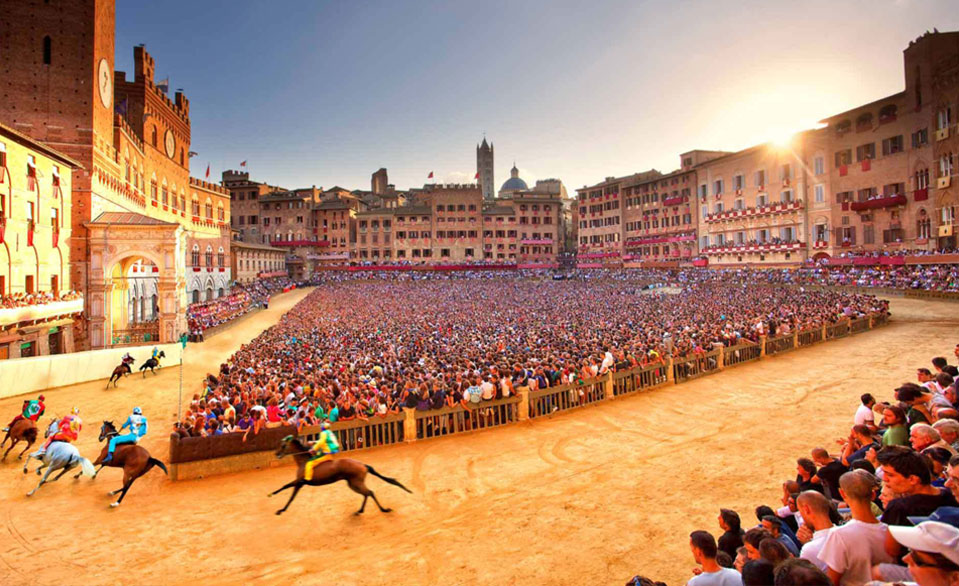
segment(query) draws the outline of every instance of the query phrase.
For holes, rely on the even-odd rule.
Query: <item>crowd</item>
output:
[[[42,305],[59,301],[68,301],[82,298],[82,295],[76,291],[72,290],[58,293],[52,292],[45,292],[27,293],[21,292],[0,296],[0,309],[16,308],[29,306]]]
[[[298,425],[390,414],[405,406],[425,410],[458,404],[468,406],[516,393],[586,380],[611,369],[641,366],[712,349],[716,344],[729,345],[758,341],[760,336],[814,327],[887,310],[887,303],[868,296],[767,286],[690,281],[672,295],[649,291],[649,279],[579,279],[555,281],[545,279],[436,277],[415,282],[397,277],[372,280],[344,278],[333,286],[321,285],[276,324],[236,352],[218,372],[207,375],[204,391],[196,396],[180,428],[199,435],[285,424]]]
[[[293,285],[292,281],[285,277],[262,279],[245,285],[235,284],[230,293],[210,301],[195,303],[188,306],[187,311],[187,321],[190,334],[196,337],[202,337],[204,331],[232,320],[260,307],[266,306],[271,295]]]
[[[924,290],[933,291],[959,291],[959,265],[950,264],[948,265],[904,265],[885,267],[854,267],[801,269],[797,282],[822,285]]]
[[[953,586],[959,583],[959,422],[959,399],[956,394],[959,371],[942,357],[936,357],[928,367],[918,367],[915,382],[903,383],[883,402],[866,392],[852,415],[849,435],[838,440],[833,450],[815,446],[796,460],[796,476],[783,481],[780,508],[761,505],[754,510],[754,523],[730,508],[719,510],[717,537],[703,529],[690,534],[690,548],[696,565],[689,586],[815,585],[914,584],[921,586]],[[638,576],[631,584],[652,582]]]

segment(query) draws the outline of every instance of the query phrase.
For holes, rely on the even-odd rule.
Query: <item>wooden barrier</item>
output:
[[[884,326],[888,323],[888,314],[875,314],[870,316],[765,339],[758,343],[749,342],[684,357],[668,358],[666,362],[606,374],[574,384],[567,384],[533,391],[523,388],[513,397],[479,403],[466,409],[461,405],[426,411],[404,408],[403,413],[361,420],[340,421],[330,425],[344,452],[482,430],[539,418],[673,383],[677,384],[735,366],[802,347]],[[173,434],[170,447],[171,478],[177,480],[279,465],[272,454],[283,437],[296,432],[293,427],[266,428],[243,443],[243,433],[233,433],[214,437],[182,438]],[[322,428],[314,426],[301,429],[299,434],[311,442],[317,439]]]
[[[760,345],[750,342],[744,342],[735,346],[731,346],[724,349],[724,360],[725,366],[734,366],[760,359],[761,350]]]
[[[796,336],[792,333],[790,333],[767,339],[765,343],[765,354],[768,356],[777,354],[791,350],[796,349]]]

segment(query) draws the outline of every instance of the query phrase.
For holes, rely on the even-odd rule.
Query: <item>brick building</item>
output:
[[[0,72],[6,85],[4,100],[0,101],[0,121],[35,140],[42,141],[77,161],[83,167],[72,174],[69,287],[84,292],[84,319],[78,324],[77,345],[81,348],[98,348],[120,344],[175,340],[186,329],[185,310],[193,249],[229,252],[229,197],[221,188],[191,181],[189,173],[190,132],[189,101],[179,90],[172,100],[154,80],[155,62],[142,46],[134,48],[134,78],[129,81],[123,72],[114,71],[115,11],[114,0],[84,0],[68,3],[50,3],[37,0],[0,0],[0,55]],[[229,264],[224,258],[223,271],[213,271],[214,292],[222,288],[215,284],[229,281]],[[200,214],[186,207],[198,201]],[[199,283],[206,291],[210,280]]]
[[[222,173],[222,186],[230,191],[231,209],[231,228],[238,233],[239,240],[252,243],[263,243],[260,227],[260,213],[259,198],[269,193],[282,190],[282,188],[250,180],[248,172],[228,170]]]
[[[286,264],[286,250],[268,245],[249,243],[234,239],[231,243],[231,249],[232,273],[236,282],[243,284],[248,284],[258,279],[279,276],[285,276],[289,273]]]

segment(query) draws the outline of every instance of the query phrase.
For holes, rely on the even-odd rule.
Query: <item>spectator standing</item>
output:
[[[908,516],[927,516],[941,506],[957,506],[956,499],[950,493],[931,485],[931,472],[923,456],[905,447],[896,446],[884,448],[877,456],[882,468],[884,481],[889,488],[900,496],[891,501],[882,516],[883,523],[890,525],[913,525],[908,521]]]
[[[687,586],[742,586],[742,577],[734,569],[721,567],[716,560],[718,550],[716,542],[711,534],[705,531],[694,531],[690,536],[690,546],[695,562],[701,566],[698,574],[687,582]]]
[[[720,527],[724,532],[720,537],[718,541],[718,549],[727,553],[732,559],[736,559],[738,549],[743,546],[743,537],[744,533],[741,528],[741,520],[737,512],[728,509],[720,509],[719,522]]]
[[[800,494],[797,500],[797,504],[804,523],[797,536],[804,544],[799,557],[809,561],[823,572],[827,572],[827,565],[818,557],[826,539],[834,526],[831,516],[832,505],[828,499],[820,493],[812,491],[807,491]]]

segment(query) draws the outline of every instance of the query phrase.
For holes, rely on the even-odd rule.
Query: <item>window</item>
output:
[[[58,208],[51,208],[51,226],[55,232],[56,231],[59,230]]]
[[[766,177],[765,170],[758,170],[755,174],[755,184],[758,189],[763,189],[766,183]]]
[[[195,244],[192,249],[191,254],[191,266],[199,266],[200,262],[200,257],[199,246]]]
[[[825,199],[825,189],[823,184],[819,184],[814,186],[814,191],[815,203],[824,203]]]
[[[828,242],[828,235],[829,233],[827,224],[816,224],[814,227],[814,240],[817,242]]]
[[[211,246],[207,246],[205,253],[205,263],[207,267],[213,267],[213,251]]]
[[[922,146],[928,144],[928,128],[924,128],[912,134],[912,147],[917,148]]]
[[[42,48],[43,54],[43,65],[51,65],[52,59],[52,40],[50,36],[45,36],[43,39],[43,44]]]
[[[168,204],[168,195],[169,197],[167,186],[163,185],[161,189],[162,200],[162,204],[165,206],[169,205]]]
[[[871,159],[875,159],[875,143],[868,143],[863,145],[858,146],[856,150],[857,162],[860,162],[864,160]]]
[[[903,151],[903,147],[904,143],[902,134],[897,136],[891,137],[883,140],[882,145],[882,152],[884,156],[898,153]]]
[[[783,181],[787,181],[792,178],[792,170],[790,164],[783,164],[780,172],[780,176]]]
[[[199,216],[200,212],[200,207],[198,198],[193,198],[191,204],[191,212],[192,216]]]
[[[217,254],[217,263],[219,268],[225,268],[225,257],[224,248],[220,247]]]
[[[708,186],[705,184],[701,184],[699,187],[699,194],[701,198],[705,198],[706,197],[708,193]]]
[[[931,222],[925,209],[920,209],[919,212],[917,222],[917,238],[924,238],[926,239],[930,238],[931,232]]]
[[[150,193],[151,191],[151,198],[154,203],[156,203],[158,198],[158,192],[157,194],[158,187],[155,179],[151,181]]]
[[[939,177],[948,177],[953,174],[954,162],[954,156],[950,153],[942,156],[939,161]]]
[[[780,199],[781,203],[791,203],[793,200],[793,195],[792,190],[785,190],[781,192]]]
[[[745,181],[743,174],[738,174],[733,177],[733,186],[735,190],[740,191],[744,188]]]
[[[212,219],[213,215],[213,210],[212,201],[208,199],[205,204],[204,210],[205,212],[205,217],[208,219]]]
[[[956,217],[955,210],[955,206],[945,206],[941,208],[941,224],[946,225],[950,225],[954,223]]]
[[[844,149],[835,153],[835,167],[838,168],[847,165],[851,164],[852,160],[851,149]]]
[[[768,195],[764,193],[757,196],[756,204],[758,208],[762,208],[766,206],[768,202]]]
[[[814,174],[818,176],[824,174],[824,157],[820,156],[814,157]]]
[[[942,130],[947,128],[951,123],[951,106],[947,106],[937,112],[937,130]]]
[[[871,223],[863,226],[863,244],[874,244],[875,242],[874,227]]]
[[[720,195],[723,193],[724,183],[722,179],[714,181],[713,194],[716,195]]]
[[[917,170],[914,176],[915,189],[919,190],[923,189],[927,189],[929,185],[929,169],[920,169],[922,170]]]

